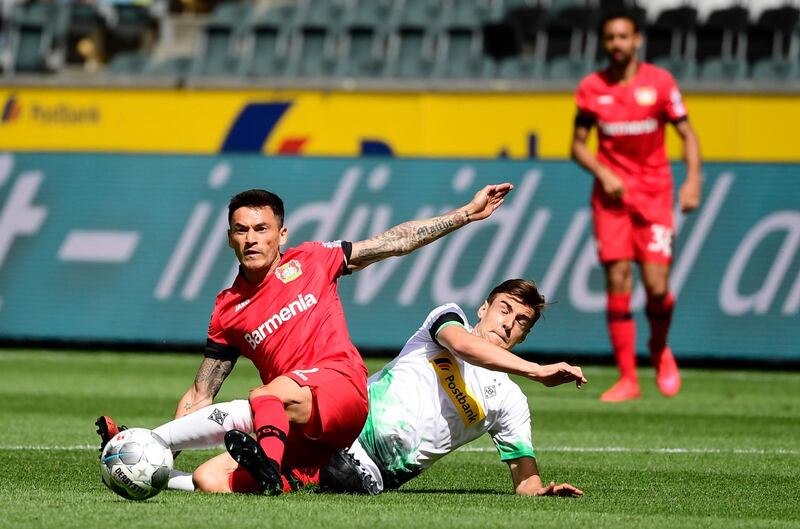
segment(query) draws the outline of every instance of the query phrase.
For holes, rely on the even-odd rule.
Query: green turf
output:
[[[586,490],[584,498],[519,498],[511,494],[509,473],[493,451],[488,437],[471,445],[475,450],[457,452],[399,490],[375,498],[299,493],[273,498],[242,495],[225,496],[166,492],[146,502],[129,502],[116,496],[101,485],[96,457],[93,421],[99,413],[110,414],[130,426],[154,427],[170,417],[179,398],[193,379],[199,358],[188,355],[0,351],[0,527],[204,528],[387,527],[487,528],[516,527],[620,528],[683,527],[800,527],[800,373],[684,370],[684,391],[672,400],[658,396],[651,371],[642,370],[644,396],[637,402],[612,405],[600,403],[596,396],[614,380],[613,369],[592,367],[585,370],[591,383],[579,392],[569,386],[551,389],[523,381],[534,416],[534,437],[544,478],[570,482]],[[225,385],[217,400],[241,398],[258,380],[248,361],[242,361]],[[177,467],[191,470],[213,451],[182,453]],[[371,361],[373,372],[382,362]]]

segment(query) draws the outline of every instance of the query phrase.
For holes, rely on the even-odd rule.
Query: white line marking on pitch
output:
[[[782,449],[731,449],[709,448],[636,448],[612,446],[613,447],[553,447],[537,448],[537,451],[546,452],[587,453],[643,453],[666,454],[733,454],[756,455],[800,455],[800,450]],[[468,452],[494,452],[497,450],[493,447],[463,447],[458,450]]]
[[[574,447],[565,446],[561,447],[537,448],[539,452],[587,453],[643,453],[666,454],[722,454],[765,455],[784,455],[795,456],[800,455],[800,450],[784,449],[780,448],[774,449],[734,449],[712,448],[636,448],[615,446],[607,447]],[[36,445],[0,445],[0,451],[60,451],[96,449],[97,445],[58,445],[54,446]],[[468,447],[458,449],[462,452],[496,452],[494,447]]]

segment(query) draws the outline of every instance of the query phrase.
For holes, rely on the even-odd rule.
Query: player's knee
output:
[[[653,303],[659,303],[663,301],[667,296],[669,292],[667,285],[655,285],[646,289],[648,302]]]
[[[632,268],[628,262],[616,262],[607,269],[607,286],[609,291],[616,292],[626,292],[630,290],[632,286]]]
[[[262,397],[273,397],[285,403],[285,398],[281,395],[280,388],[277,388],[270,384],[253,389],[249,393],[249,401],[252,403],[254,399]]]
[[[646,294],[649,301],[656,302],[663,300],[669,293],[669,288],[667,278],[653,278],[649,279],[645,278],[644,283]]]
[[[219,479],[209,467],[205,465],[201,465],[192,473],[192,480],[196,490],[203,492],[218,492],[219,490],[218,483]]]

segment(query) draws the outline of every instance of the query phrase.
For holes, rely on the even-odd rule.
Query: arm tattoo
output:
[[[216,396],[222,384],[233,368],[235,362],[228,360],[224,360],[209,358],[204,358],[195,378],[195,385],[198,387],[204,387],[209,395]],[[191,408],[191,403],[187,404]]]
[[[394,227],[383,233],[372,238],[359,243],[358,253],[351,257],[351,263],[358,265],[367,264],[387,257],[406,254],[430,243],[453,231],[469,222],[469,217],[466,210],[459,210],[443,215],[423,220],[406,222]]]

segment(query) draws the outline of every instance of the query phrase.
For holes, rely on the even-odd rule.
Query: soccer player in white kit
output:
[[[545,301],[533,282],[513,278],[498,285],[478,310],[479,322],[472,328],[463,310],[455,304],[445,304],[433,310],[395,359],[369,378],[369,414],[361,435],[346,453],[338,452],[320,474],[321,489],[376,494],[386,489],[394,489],[421,473],[447,454],[487,433],[491,436],[500,456],[509,466],[515,492],[520,495],[582,495],[581,490],[569,484],[542,484],[532,442],[530,413],[525,395],[506,373],[518,374],[550,386],[575,381],[578,387],[586,381],[579,368],[565,363],[541,365],[526,361],[509,351],[523,341],[540,316]]]

